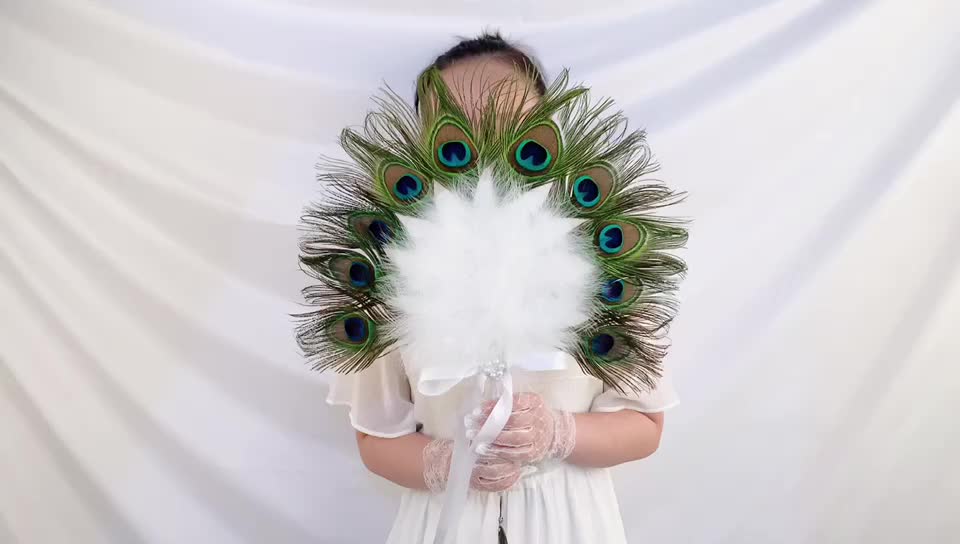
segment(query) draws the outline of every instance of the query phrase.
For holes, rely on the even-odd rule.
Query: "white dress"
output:
[[[471,492],[459,526],[456,540],[457,544],[496,544],[502,504],[505,531],[510,544],[626,544],[619,508],[609,470],[581,468],[564,462],[542,462],[533,474],[524,477],[511,489],[500,494]],[[337,377],[327,398],[328,403],[350,405],[350,420],[354,428],[369,435],[392,438],[415,432],[419,423],[424,434],[436,438],[453,438],[456,414],[468,383],[463,383],[440,397],[423,396],[409,385],[417,383],[417,377],[407,374],[398,356],[390,355],[377,361],[369,368],[358,374]],[[566,370],[532,372],[513,370],[514,390],[536,392],[552,407],[571,412],[610,412],[626,409],[649,413],[663,412],[678,402],[667,375],[660,380],[655,390],[639,395],[623,395],[603,387],[602,382],[583,373],[570,357]],[[443,495],[406,489],[386,544],[432,544]]]

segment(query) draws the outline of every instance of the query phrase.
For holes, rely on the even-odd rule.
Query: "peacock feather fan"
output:
[[[487,93],[486,103],[469,111],[433,68],[417,81],[422,104],[419,114],[389,90],[375,100],[377,109],[368,115],[361,130],[344,129],[339,140],[352,161],[323,160],[320,167],[325,196],[304,211],[300,267],[317,282],[303,291],[311,310],[298,315],[297,342],[315,369],[359,372],[393,349],[408,350],[427,364],[453,358],[485,357],[490,349],[513,356],[547,342],[573,356],[583,371],[619,391],[648,389],[660,374],[668,326],[676,313],[675,293],[686,266],[674,253],[688,240],[683,221],[664,216],[660,209],[678,202],[683,196],[646,177],[656,169],[642,131],[632,130],[610,100],[591,101],[586,88],[570,85],[564,71],[541,97],[507,82]]]

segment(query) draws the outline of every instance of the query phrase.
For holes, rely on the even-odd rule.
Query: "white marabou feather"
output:
[[[499,195],[490,172],[483,172],[472,195],[454,193],[438,186],[433,205],[419,219],[403,218],[406,242],[388,249],[391,306],[397,310],[401,318],[391,333],[399,340],[405,365],[421,371],[430,368],[450,377],[461,376],[479,364],[503,356],[507,364],[515,363],[527,354],[554,350],[568,345],[572,328],[589,318],[599,275],[586,244],[571,233],[578,221],[560,216],[548,202],[549,186]]]

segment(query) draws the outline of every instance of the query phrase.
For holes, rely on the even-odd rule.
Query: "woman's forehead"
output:
[[[512,80],[525,83],[530,86],[534,86],[534,82],[519,70],[515,63],[508,58],[495,55],[483,55],[459,60],[441,70],[441,77],[449,88],[486,88],[506,80]]]
[[[484,55],[459,60],[441,70],[440,75],[456,101],[465,109],[468,116],[474,119],[484,108],[493,90],[498,94],[497,102],[504,100],[517,103],[535,101],[538,94],[535,82],[508,58],[494,55]],[[524,104],[523,110],[530,109],[528,105]]]

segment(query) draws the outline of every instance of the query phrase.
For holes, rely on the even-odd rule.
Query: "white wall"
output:
[[[325,406],[323,378],[307,372],[294,347],[290,318],[305,280],[295,266],[299,208],[314,194],[313,163],[319,153],[334,153],[338,129],[358,122],[382,79],[409,97],[414,74],[458,35],[494,26],[530,45],[553,73],[564,64],[601,94],[612,95],[649,134],[666,180],[692,195],[682,212],[696,219],[687,256],[691,267],[670,361],[684,403],[669,414],[665,440],[656,457],[615,471],[631,543],[943,543],[960,541],[960,434],[953,416],[960,407],[960,153],[960,35],[956,30],[960,5],[944,0],[796,0],[518,1],[254,0],[2,0],[0,18],[0,542],[251,542],[373,543],[383,540],[395,508],[396,490],[366,473],[355,452],[345,414]]]

